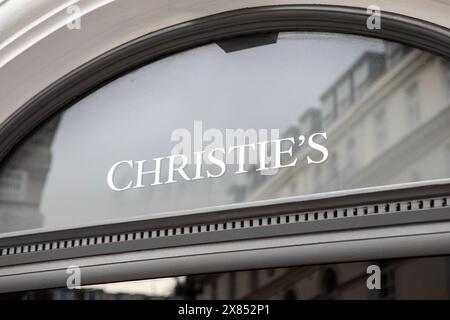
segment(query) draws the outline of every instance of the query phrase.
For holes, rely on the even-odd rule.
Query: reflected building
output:
[[[14,152],[11,158],[7,159],[1,169],[0,180],[0,233],[38,228],[44,226],[44,217],[40,210],[42,194],[51,165],[52,158],[51,147],[55,134],[59,124],[60,117],[55,117],[37,130],[30,137],[24,144],[19,146],[20,152]]]
[[[204,300],[215,299],[246,299],[255,300],[266,299],[289,300],[302,300],[325,299],[329,300],[350,299],[361,299],[365,300],[380,299],[448,299],[450,295],[450,257],[434,257],[428,258],[399,260],[389,261],[377,261],[303,267],[271,269],[212,274],[188,277],[187,282],[196,292],[196,299]],[[381,268],[380,280],[381,290],[368,290],[367,285],[367,267],[374,264]]]
[[[386,43],[385,53],[366,52],[327,89],[321,97],[321,109],[311,109],[301,116],[298,131],[305,134],[318,128],[327,133],[328,139],[322,143],[329,149],[329,159],[322,165],[301,165],[281,171],[275,175],[252,179],[258,184],[249,183],[239,190],[240,194],[245,193],[248,201],[382,185],[401,182],[411,182],[442,178],[450,175],[450,68],[449,62],[425,52],[404,47],[398,44]],[[379,299],[450,298],[450,259],[446,257],[429,258],[383,261],[249,271],[193,276],[187,278],[187,284],[196,290],[198,299]],[[368,266],[374,264],[381,267],[382,290],[368,290],[366,283]],[[298,159],[305,159],[310,150],[296,150]]]
[[[76,289],[72,290],[65,288],[59,288],[55,289],[39,290],[33,291],[3,294],[0,295],[0,300],[164,300],[168,297],[160,296],[155,296],[143,294],[121,293],[116,293],[106,292],[100,289]]]

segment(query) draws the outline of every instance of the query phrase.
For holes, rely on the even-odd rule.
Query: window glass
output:
[[[357,162],[356,146],[355,140],[352,136],[347,142],[347,148],[346,153],[347,161],[346,166],[347,166],[346,170],[349,172],[351,172],[353,165],[354,162]]]
[[[322,121],[324,125],[327,125],[333,121],[336,115],[335,97],[333,92],[324,97],[321,104],[322,114]]]
[[[369,75],[370,70],[369,69],[369,64],[368,62],[364,62],[357,68],[354,74],[354,95],[355,99],[359,99],[364,93],[366,90],[368,85]]]
[[[328,171],[328,179],[331,184],[333,184],[333,188],[334,187],[337,185],[338,185],[339,174],[338,157],[335,151],[330,156],[330,160],[329,158],[330,163]]]
[[[355,72],[354,77],[354,81],[355,87],[359,87],[368,79],[369,75],[369,67],[368,63],[364,63],[360,65]]]
[[[418,83],[415,83],[409,87],[406,92],[406,100],[409,123],[410,126],[413,127],[419,124],[420,120],[420,107]]]
[[[398,43],[397,43],[390,42],[386,43],[386,63],[388,68],[392,68],[393,67],[400,62],[405,55],[409,52],[411,48],[402,45]]]
[[[376,113],[374,117],[375,123],[375,141],[376,147],[379,152],[385,147],[387,134],[386,121],[386,114],[384,109],[381,109]]]
[[[339,110],[339,111],[343,111],[350,105],[351,101],[351,97],[352,91],[351,82],[350,78],[346,78],[341,82],[337,88],[337,102]]]
[[[450,118],[448,87],[428,84],[441,82],[445,66],[441,58],[422,51],[375,39],[349,35],[285,32],[257,47],[251,40],[247,47],[241,41],[238,46],[229,45],[234,39],[206,45],[173,55],[152,63],[113,81],[87,96],[39,127],[3,161],[0,173],[0,233],[43,228],[71,227],[136,218],[152,218],[162,213],[283,197],[426,180],[448,178],[447,145],[450,141],[448,122]],[[420,122],[413,128],[407,124],[409,108],[405,108],[405,93],[414,80],[424,108]],[[364,93],[358,99],[350,100],[354,72],[358,83],[366,79]],[[334,102],[347,103],[346,113],[336,112]],[[386,68],[387,64],[395,60],[395,67]],[[408,104],[417,101],[410,97]]]
[[[242,300],[349,300],[385,300],[448,299],[450,295],[450,288],[446,279],[450,277],[449,256],[435,256],[418,258],[364,261],[323,265],[293,266],[288,268],[249,270],[240,270],[236,272],[228,272],[190,275],[180,277],[83,286],[77,290],[62,288],[4,294],[0,294],[0,299],[15,299],[38,300],[46,299],[61,300],[142,300],[146,299],[203,300],[231,299]]]

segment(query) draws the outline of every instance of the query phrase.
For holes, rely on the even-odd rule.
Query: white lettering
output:
[[[167,157],[169,160],[169,173],[167,183],[165,184],[177,182],[174,178],[174,175],[175,171],[179,173],[181,177],[182,177],[186,180],[189,181],[190,179],[185,172],[184,169],[187,166],[188,162],[187,156],[183,155],[175,155]],[[178,158],[176,157],[181,158],[181,165],[177,168],[175,168],[175,158]]]
[[[116,163],[112,166],[108,172],[107,177],[107,183],[110,188],[115,191],[123,191],[131,188],[132,182],[131,180],[125,187],[121,188],[117,187],[114,183],[114,174],[117,167],[122,164],[128,164],[132,169],[133,167],[133,161],[131,160],[123,160],[125,161],[120,161]]]
[[[322,159],[317,161],[312,160],[308,155],[307,160],[308,164],[320,164],[326,161],[328,157],[328,149],[325,147],[313,141],[316,136],[320,136],[323,137],[326,141],[327,137],[327,133],[316,133],[312,135],[308,138],[308,143],[311,148],[316,150],[322,153]]]
[[[143,176],[149,174],[155,174],[154,183],[151,185],[158,185],[163,184],[160,182],[161,166],[161,162],[163,158],[155,158],[154,161],[156,161],[156,166],[155,170],[151,171],[144,171],[144,164],[148,161],[146,160],[136,161],[137,165],[138,165],[137,172],[137,180],[136,185],[132,188],[136,189],[137,188],[142,188],[144,187],[143,180]]]
[[[283,154],[287,154],[292,157],[292,146],[290,147],[286,150],[282,151],[281,148],[281,143],[285,141],[288,141],[294,144],[295,142],[294,138],[287,138],[283,139],[278,139],[274,141],[275,145],[275,164],[274,168],[277,168],[292,167],[296,165],[298,159],[297,158],[292,162],[286,165],[282,165],[281,162],[281,155]]]

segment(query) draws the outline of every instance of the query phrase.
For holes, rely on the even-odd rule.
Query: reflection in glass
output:
[[[312,33],[280,33],[274,42],[274,34],[270,41],[226,52],[217,44],[210,44],[171,56],[152,63],[114,81],[86,97],[40,128],[3,162],[0,177],[0,233],[41,228],[69,227],[133,217],[150,217],[156,213],[340,190],[444,178],[449,178],[448,156],[450,111],[449,106],[449,63],[434,55],[391,42],[354,36]],[[216,144],[236,145],[251,140],[262,141],[308,134],[326,131],[329,156],[324,164],[309,164],[304,160],[315,151],[297,145],[293,147],[294,156],[301,160],[295,167],[283,168],[272,174],[262,174],[255,164],[247,164],[245,174],[236,174],[231,170],[219,178],[185,181],[118,192],[109,188],[106,181],[108,171],[114,163],[129,159],[148,160],[173,154],[174,148],[187,141],[190,154]],[[137,173],[130,168],[122,167],[115,177],[117,184],[126,185]],[[192,177],[196,166],[189,166],[185,172]],[[239,130],[239,134],[227,137],[228,130]],[[289,161],[289,155],[283,155],[282,161]],[[267,154],[273,151],[270,145]]]
[[[240,271],[187,276],[183,277],[86,286],[79,290],[71,290],[64,288],[5,294],[0,294],[0,299],[33,299],[78,300],[173,299],[180,300],[184,299],[209,300],[226,299],[249,300],[316,300],[320,299],[345,300],[353,299],[364,300],[446,299],[450,298],[450,287],[447,282],[450,277],[449,256],[419,258],[369,261],[271,269],[265,270]]]
[[[321,299],[330,300],[345,300],[349,299],[368,300],[438,299],[448,299],[450,295],[450,289],[445,279],[449,279],[449,256],[359,262],[272,269],[271,277],[263,270],[188,276],[182,285],[190,288],[189,292],[195,292],[194,298],[199,300],[222,299],[231,299],[225,287],[232,274],[242,281],[237,283],[234,293],[235,299],[244,299],[256,300],[260,299],[313,300]],[[255,273],[259,274],[259,278],[254,278]],[[376,278],[368,278],[376,274]],[[214,297],[211,288],[215,290]],[[246,285],[250,280],[251,286]]]
[[[20,230],[24,230],[38,228],[44,226],[44,216],[40,210],[43,189],[47,180],[47,176],[51,166],[52,158],[52,154],[50,148],[59,123],[59,117],[56,117],[35,133],[20,147],[19,151],[14,153],[3,166],[0,178],[0,233]]]

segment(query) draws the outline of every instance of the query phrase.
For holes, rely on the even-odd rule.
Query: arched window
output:
[[[348,239],[360,238],[369,228],[374,234],[368,239],[379,245],[391,245],[398,234],[380,234],[380,227],[393,226],[408,227],[406,234],[414,237],[421,223],[446,221],[449,178],[444,145],[450,143],[448,87],[427,85],[441,82],[445,70],[447,34],[413,21],[405,22],[394,15],[385,15],[383,30],[372,33],[366,27],[366,11],[285,7],[280,11],[275,7],[209,17],[151,35],[127,44],[69,75],[30,102],[0,133],[4,147],[0,171],[0,267],[35,262],[52,262],[75,258],[94,258],[101,255],[136,252],[147,254],[176,247],[179,259],[195,259],[195,263],[181,263],[171,273],[213,271],[238,270],[232,266],[248,259],[268,268],[315,262],[316,249],[308,251],[307,259],[296,251],[318,244],[313,236],[304,244],[304,235],[316,234],[326,244],[317,249],[331,260],[339,261],[345,246],[334,232],[348,232]],[[431,29],[436,35],[429,43],[422,44],[409,39],[412,32],[428,36]],[[403,106],[406,91],[411,93],[409,100],[415,124],[410,127]],[[204,259],[221,250],[224,264],[207,264]],[[427,106],[421,105],[419,122],[415,92],[426,98]],[[332,24],[325,14],[331,14],[345,22],[340,25]],[[162,264],[148,270],[169,276]],[[319,183],[309,183],[311,174],[320,172]],[[245,253],[257,248],[269,256]],[[410,182],[412,169],[417,173],[417,181]],[[196,253],[189,252],[189,245],[198,245]],[[350,175],[344,171],[358,167],[357,173]],[[384,251],[370,247],[374,256]],[[402,22],[405,29],[391,31]],[[447,238],[431,239],[429,245]],[[415,249],[426,253],[428,246]],[[261,19],[247,21],[254,14]],[[403,250],[403,241],[395,249]]]
[[[397,127],[395,104],[386,106],[381,116],[374,99],[395,100],[400,91],[373,91],[378,85],[390,90],[387,77],[403,77],[403,71],[386,70],[364,78],[364,88],[349,79],[362,77],[360,68],[372,70],[386,57],[387,41],[358,36],[326,33],[280,32],[220,41],[195,48],[155,61],[117,79],[93,92],[43,124],[32,133],[3,161],[0,179],[3,187],[0,191],[1,232],[70,227],[140,217],[151,217],[157,214],[259,200],[272,200],[284,196],[310,195],[323,192],[402,183],[405,179],[391,175],[377,182],[365,181],[355,184],[347,184],[338,182],[348,168],[341,161],[360,166],[370,165],[383,155],[384,149],[378,149],[379,144],[397,144],[408,136],[407,131]],[[346,144],[352,133],[361,131],[370,117],[375,117],[375,133],[367,132],[360,149]],[[310,172],[318,170],[328,172],[329,183],[315,186],[306,182]],[[336,95],[336,115],[330,122],[323,117],[328,99],[327,95]],[[416,49],[403,59],[421,58],[425,53]],[[445,108],[436,100],[435,116]],[[361,153],[372,153],[371,158],[359,159]],[[414,68],[415,60],[402,68]],[[446,171],[442,171],[437,177],[447,178]],[[372,145],[370,135],[375,135],[377,142]],[[414,73],[418,79],[424,71]],[[432,178],[423,173],[424,179]]]

